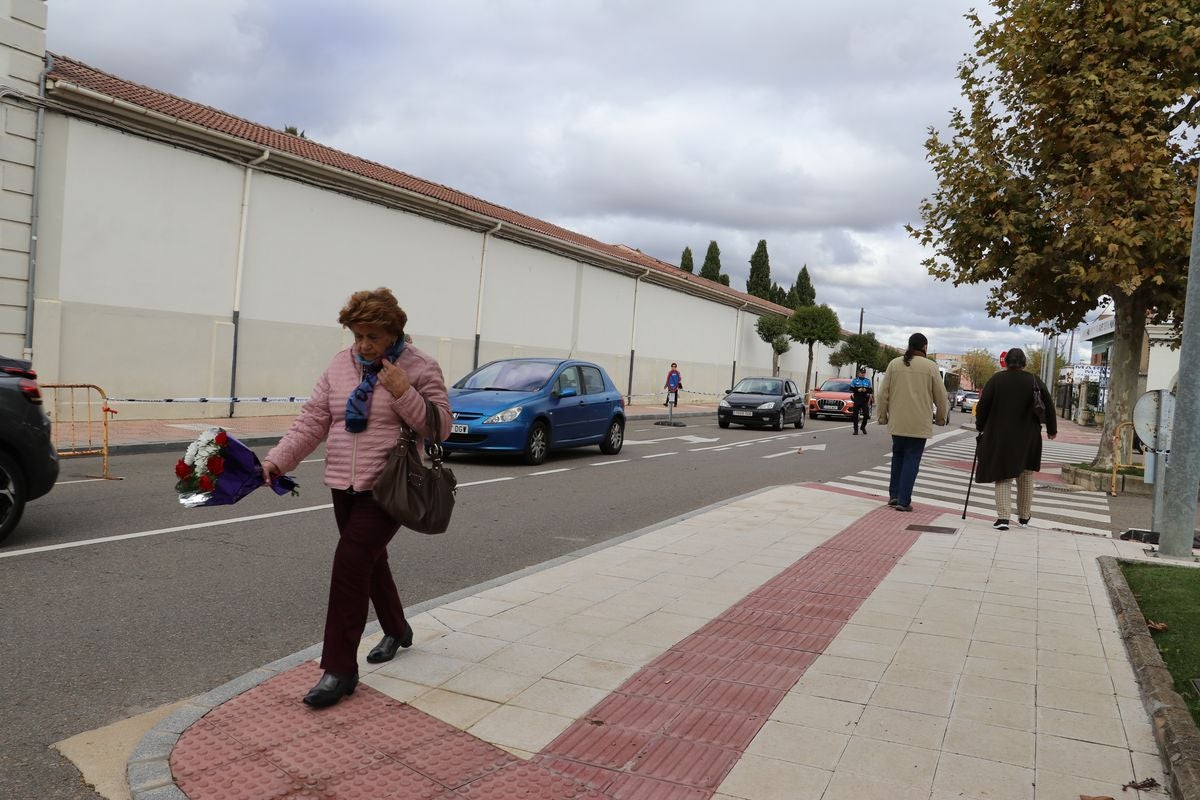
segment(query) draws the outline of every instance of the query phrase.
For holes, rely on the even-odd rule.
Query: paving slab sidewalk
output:
[[[354,695],[325,712],[306,709],[298,699],[319,675],[317,646],[191,701],[186,711],[153,731],[128,775],[136,798],[323,797],[715,798],[722,800],[921,798],[1076,798],[1080,795],[1162,798],[1161,790],[1121,792],[1122,784],[1149,778],[1165,783],[1151,729],[1095,560],[1100,556],[1143,557],[1134,543],[1030,528],[1005,532],[928,507],[902,514],[866,499],[808,484],[773,488],[723,503],[414,609],[415,645],[384,666],[360,663],[362,683]],[[361,657],[379,636],[364,638]]]

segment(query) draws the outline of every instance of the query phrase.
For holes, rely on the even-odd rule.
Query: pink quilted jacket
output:
[[[396,399],[379,383],[372,394],[367,428],[359,433],[349,433],[344,426],[346,399],[362,380],[351,348],[338,352],[317,382],[310,396],[285,435],[265,457],[285,473],[293,470],[327,438],[325,482],[330,488],[364,490],[371,488],[399,434],[401,421],[429,439],[441,442],[450,435],[451,419],[447,392],[440,367],[432,357],[410,344],[401,353],[395,364],[405,369],[412,387]],[[425,398],[436,404],[440,412],[440,429],[435,431],[427,428]]]

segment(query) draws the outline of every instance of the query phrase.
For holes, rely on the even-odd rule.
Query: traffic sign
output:
[[[1132,419],[1135,431],[1145,446],[1155,451],[1166,452],[1171,449],[1172,424],[1175,401],[1175,396],[1168,390],[1160,389],[1145,392],[1136,402]]]

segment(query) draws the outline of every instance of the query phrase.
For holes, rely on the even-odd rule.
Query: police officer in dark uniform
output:
[[[853,414],[852,421],[855,436],[861,431],[865,435],[865,428],[869,414],[870,402],[874,391],[871,382],[866,376],[866,367],[858,367],[857,375],[851,382],[852,410]]]

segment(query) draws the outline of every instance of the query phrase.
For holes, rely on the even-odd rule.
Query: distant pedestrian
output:
[[[851,380],[852,418],[852,427],[856,436],[860,432],[866,434],[866,424],[869,417],[870,404],[874,390],[871,382],[866,376],[866,367],[859,367],[855,378]]]
[[[667,393],[667,397],[664,403],[664,407],[669,404],[677,406],[678,402],[678,393],[682,388],[682,377],[677,367],[677,363],[672,362],[664,383],[664,388]]]
[[[926,441],[931,438],[933,422],[942,427],[947,424],[949,411],[946,390],[937,364],[926,357],[928,342],[923,334],[915,333],[910,336],[906,352],[889,363],[879,395],[878,410],[878,423],[887,425],[892,438],[892,457],[888,504],[900,511],[912,512],[912,493]]]
[[[1014,348],[1007,352],[1005,369],[993,375],[984,386],[975,411],[977,429],[980,433],[978,441],[978,464],[974,480],[980,483],[994,483],[997,517],[992,527],[999,530],[1008,530],[1011,517],[1011,489],[1015,478],[1017,485],[1017,510],[1019,527],[1026,527],[1030,521],[1034,488],[1033,475],[1041,469],[1042,442],[1041,423],[1034,410],[1034,396],[1039,394],[1043,405],[1047,438],[1056,439],[1057,424],[1049,391],[1041,379],[1025,370],[1027,359],[1022,349]]]

